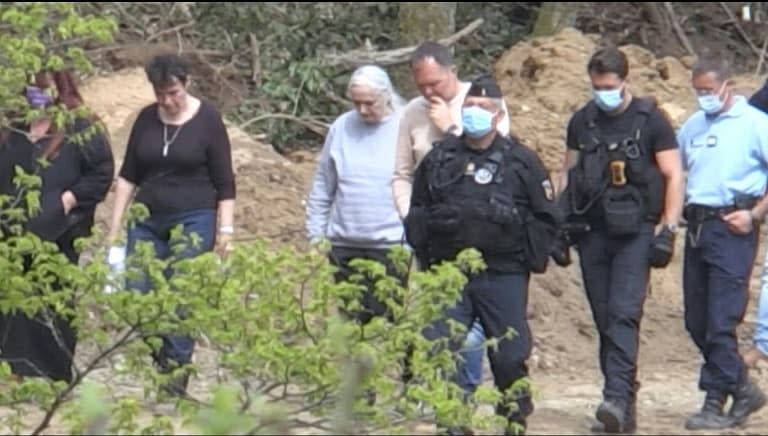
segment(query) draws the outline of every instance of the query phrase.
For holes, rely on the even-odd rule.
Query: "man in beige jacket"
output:
[[[447,134],[461,135],[461,107],[470,86],[469,82],[460,81],[457,75],[457,67],[449,48],[437,43],[427,42],[418,47],[412,58],[411,65],[414,80],[421,94],[409,102],[404,111],[400,125],[396,155],[396,165],[393,183],[393,194],[397,209],[402,220],[407,215],[411,196],[412,178],[415,169],[429,151],[433,143]],[[509,118],[506,103],[502,107],[506,115],[499,124],[497,130],[504,135],[509,135]]]
[[[461,109],[471,83],[459,81],[457,74],[457,68],[449,48],[434,42],[426,42],[417,49],[411,60],[412,75],[422,96],[412,99],[404,109],[400,123],[396,153],[396,167],[392,185],[395,205],[402,221],[407,216],[411,198],[412,186],[412,177],[416,168],[430,150],[433,143],[448,134],[454,134],[458,136],[462,134]],[[460,369],[460,384],[465,391],[472,392],[481,384],[482,380],[485,332],[477,319],[468,333],[462,354],[463,362]],[[503,135],[509,135],[509,116],[505,103],[503,109],[505,115],[496,129]]]

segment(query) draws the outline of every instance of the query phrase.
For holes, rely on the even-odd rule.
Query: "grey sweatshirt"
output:
[[[385,248],[403,241],[404,228],[393,201],[391,184],[393,176],[399,124],[401,113],[392,114],[380,124],[366,124],[355,111],[349,111],[340,116],[331,126],[325,141],[307,204],[306,228],[309,239],[313,241],[326,236],[333,245],[364,248]]]

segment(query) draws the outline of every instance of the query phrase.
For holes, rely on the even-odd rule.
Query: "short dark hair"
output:
[[[412,68],[419,63],[429,58],[434,59],[436,63],[443,67],[447,68],[455,65],[454,57],[450,49],[444,45],[433,41],[428,41],[418,46],[411,58],[410,64]]]
[[[730,79],[732,76],[732,72],[728,61],[719,56],[710,55],[710,56],[703,57],[697,60],[692,69],[692,77],[695,78],[711,72],[715,73],[720,81],[724,81]]]
[[[626,79],[629,73],[629,63],[625,53],[615,47],[608,47],[597,50],[592,56],[587,66],[587,72],[590,74],[594,73],[599,74],[616,73],[622,80]]]
[[[145,70],[148,79],[155,88],[163,88],[173,84],[176,79],[183,84],[186,84],[189,74],[189,67],[186,61],[176,54],[160,54],[152,58],[146,65]]]

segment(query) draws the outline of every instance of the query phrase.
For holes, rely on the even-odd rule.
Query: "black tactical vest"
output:
[[[663,206],[664,180],[654,160],[651,145],[643,129],[649,116],[655,108],[655,104],[651,99],[638,99],[639,105],[630,131],[617,135],[608,135],[603,133],[597,123],[598,109],[593,101],[585,107],[585,125],[579,127],[577,138],[579,146],[579,159],[575,167],[569,171],[568,188],[565,193],[566,212],[570,217],[591,222],[605,221],[606,208],[610,209],[610,202],[615,198],[617,202],[637,204],[640,212],[640,216],[627,216],[627,233],[631,233],[631,228],[639,222],[650,221],[657,222]]]
[[[431,229],[433,255],[439,258],[451,258],[463,249],[471,247],[478,249],[485,256],[497,254],[510,254],[521,250],[521,239],[524,234],[523,225],[527,207],[518,200],[523,192],[523,186],[520,176],[521,163],[517,162],[509,152],[514,145],[506,139],[498,138],[490,148],[481,154],[468,150],[460,138],[446,140],[435,144],[435,158],[430,160],[427,171],[429,191],[433,204],[458,212],[457,224],[446,231]]]

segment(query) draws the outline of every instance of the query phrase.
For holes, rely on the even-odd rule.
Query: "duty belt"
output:
[[[690,223],[695,224],[710,220],[719,219],[723,216],[733,212],[739,210],[736,206],[716,207],[706,206],[693,204],[685,207],[684,214],[686,220]]]
[[[689,205],[684,208],[684,217],[688,223],[690,243],[692,247],[698,247],[703,223],[710,220],[721,219],[726,215],[739,210],[747,210],[752,208],[758,201],[758,197],[739,196],[734,205],[720,207],[716,207],[694,204]]]

